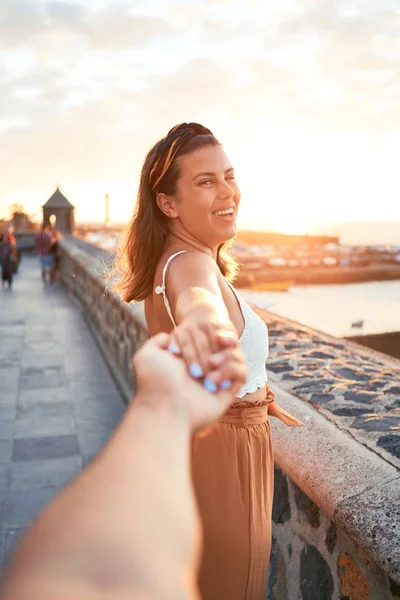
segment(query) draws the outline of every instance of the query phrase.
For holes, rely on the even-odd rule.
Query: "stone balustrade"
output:
[[[400,361],[346,340],[336,338],[264,311],[256,310],[269,326],[270,352],[267,368],[271,388],[284,408],[303,421],[307,427],[291,429],[272,419],[275,460],[275,488],[273,512],[273,544],[270,569],[268,598],[272,600],[323,599],[386,600],[400,597]]]
[[[148,333],[141,305],[128,305],[123,302],[107,288],[105,277],[110,262],[110,258],[107,252],[85,242],[72,237],[66,237],[60,242],[61,258],[61,278],[63,283],[81,307],[87,319],[88,324],[100,347],[125,401],[129,402],[135,389],[135,379],[132,367],[132,358],[135,352],[148,337]]]
[[[273,542],[268,580],[267,600],[392,600],[400,596],[400,361],[348,341],[332,337],[267,312],[258,310],[268,325],[270,338],[270,354],[267,367],[270,384],[280,404],[306,424],[305,428],[289,428],[271,417],[276,467],[273,515]],[[70,238],[62,240],[62,280],[81,306],[126,401],[130,400],[135,384],[130,358],[148,336],[141,305],[127,306],[106,289],[104,274],[110,259],[103,251],[80,240]]]

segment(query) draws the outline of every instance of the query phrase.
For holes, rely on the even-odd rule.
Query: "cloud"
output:
[[[87,14],[87,10],[84,2],[77,1],[53,0],[47,0],[44,4],[43,14],[46,25],[51,27],[72,28],[78,28],[84,24]]]
[[[13,0],[12,3],[7,1],[0,2],[0,48],[5,47],[13,46],[24,43],[29,43],[30,39],[40,31],[43,24],[43,15],[39,3],[31,0]]]
[[[400,126],[400,50],[398,36],[400,15],[389,0],[325,3],[311,1],[275,2],[251,2],[240,20],[239,2],[162,3],[158,16],[155,3],[151,3],[152,11],[140,12],[137,4],[103,0],[102,7],[91,10],[87,2],[4,0],[0,3],[0,117],[1,138],[0,149],[6,174],[0,183],[4,189],[22,185],[14,165],[23,164],[24,178],[37,186],[43,177],[54,176],[59,182],[64,175],[76,178],[126,177],[136,173],[146,150],[174,124],[189,119],[202,121],[224,137],[240,139],[250,127],[267,136],[268,125],[366,134],[395,132]]]
[[[308,106],[313,105],[314,116],[320,123],[325,113],[327,123],[335,126],[385,129],[400,126],[400,100],[399,91],[396,85],[400,84],[400,55],[397,34],[400,28],[400,12],[388,9],[390,3],[370,4],[370,10],[360,14],[353,11],[344,16],[331,4],[320,5],[285,23],[281,28],[284,43],[288,44],[313,33],[318,34],[323,41],[320,51],[315,53],[315,67],[313,72],[304,74],[303,85],[310,90]],[[312,87],[319,81],[331,84],[341,91],[342,100],[330,106],[323,102],[318,104],[312,97]],[[300,95],[300,106],[307,110],[307,103]]]
[[[105,10],[97,11],[92,14],[88,20],[84,31],[94,48],[111,49],[118,49],[127,48],[145,43],[153,38],[166,35],[172,31],[172,26],[164,19],[137,14],[132,11],[124,4],[118,4]]]
[[[37,42],[40,37],[52,33],[69,33],[77,36],[81,36],[96,49],[119,49],[142,44],[154,37],[165,35],[173,29],[172,25],[162,18],[144,15],[136,12],[132,5],[121,2],[110,2],[102,8],[89,9],[87,3],[55,0],[48,0],[43,4],[33,0],[4,0],[0,5],[0,48],[10,48],[23,44]]]

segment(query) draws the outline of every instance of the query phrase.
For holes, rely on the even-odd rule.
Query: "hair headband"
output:
[[[150,171],[149,176],[150,186],[153,192],[157,187],[170,167],[177,154],[182,147],[194,137],[200,135],[213,135],[209,129],[197,123],[183,123],[172,128],[167,135],[162,141],[157,152],[159,156],[156,159],[153,166]],[[159,171],[159,175],[155,176],[157,171]]]

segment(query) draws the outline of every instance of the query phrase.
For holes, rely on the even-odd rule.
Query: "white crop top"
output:
[[[228,283],[235,295],[239,304],[242,314],[244,322],[244,328],[239,340],[239,346],[244,355],[248,371],[248,376],[246,381],[240,390],[236,397],[241,398],[247,394],[255,392],[257,389],[265,387],[267,381],[267,377],[265,363],[268,356],[268,331],[265,322],[257,315],[229,282]],[[178,255],[187,251],[183,250],[170,256],[165,264],[162,275],[162,285],[155,288],[155,293],[163,295],[164,303],[168,314],[175,328],[176,326],[166,292],[166,278],[167,270],[171,261]]]

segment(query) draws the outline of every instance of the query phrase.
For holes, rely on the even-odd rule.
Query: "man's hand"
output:
[[[242,354],[236,345],[219,352],[214,361],[211,357],[211,365],[221,370],[225,369],[226,376],[237,383],[231,389],[225,390],[220,389],[213,393],[206,392],[201,382],[194,380],[189,374],[184,361],[167,350],[170,344],[170,335],[162,333],[148,340],[134,357],[133,362],[136,371],[138,384],[138,398],[134,400],[160,407],[164,406],[171,411],[189,419],[189,423],[192,433],[211,424],[222,415],[232,402],[238,387],[244,382],[246,375],[246,369]]]

